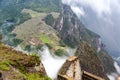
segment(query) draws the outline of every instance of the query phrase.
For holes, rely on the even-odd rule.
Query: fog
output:
[[[107,49],[112,56],[112,57],[116,58],[120,56],[120,21],[119,23],[120,19],[120,0],[62,0],[63,3],[71,6],[71,10],[72,9],[74,13],[78,14],[77,15],[86,27],[96,33],[100,35],[104,44],[105,44]]]
[[[117,63],[118,62],[114,62],[115,70],[116,68],[117,73],[112,73],[108,75],[106,76],[108,76],[110,80],[117,80],[115,79],[119,76],[120,72],[120,68]]]
[[[62,0],[63,3],[71,6],[71,8],[73,11],[83,23],[86,27],[87,28],[100,35],[104,44],[106,45],[106,49],[108,50],[110,55],[115,59],[116,59],[116,61],[120,62],[120,58],[119,60],[120,54],[120,21],[119,23],[120,19],[120,0]],[[120,75],[120,68],[116,62],[115,61],[114,65],[118,73],[111,73],[111,75],[108,75],[110,79],[111,80],[115,80],[115,77],[117,77],[119,72]]]
[[[68,53],[69,51],[69,56],[65,56],[61,57],[56,56],[53,54],[52,53],[48,48],[48,47],[45,46],[41,48],[43,49],[39,51],[39,53],[41,56],[41,60],[44,66],[48,76],[53,79],[57,78],[57,74],[60,69],[68,57],[73,55],[75,53],[76,49],[67,49]]]
[[[120,68],[118,64],[116,63],[118,62],[114,62],[114,65],[118,74],[120,74]]]

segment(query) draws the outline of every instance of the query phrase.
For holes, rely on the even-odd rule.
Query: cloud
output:
[[[54,53],[51,53],[47,46],[43,46],[41,51],[40,49],[38,52],[40,54],[41,58],[41,60],[44,66],[48,76],[51,78],[53,79],[51,80],[54,80],[56,78],[59,71],[62,66],[68,57],[74,55],[74,54],[76,51],[76,49],[73,49],[67,48],[67,50],[66,50],[69,54],[69,56],[58,57],[58,56],[52,54]]]
[[[108,75],[107,73],[107,75],[110,80],[117,80],[115,79],[119,76],[120,72],[120,68],[117,62],[114,62],[115,70],[116,68],[117,73],[112,73]]]
[[[44,66],[48,76],[52,78],[53,79],[55,79],[57,76],[57,74],[59,70],[62,66],[66,60],[67,58],[66,57],[62,58],[57,57],[57,58],[52,56],[47,46],[43,46],[42,49],[44,50],[40,51],[39,50],[40,57],[41,55],[41,60]],[[52,65],[53,63],[54,65],[55,66]]]
[[[114,8],[119,8],[120,10],[120,4],[118,0],[62,0],[63,3],[71,6],[82,7],[83,10],[85,8],[83,7],[88,7],[92,9],[95,13],[97,13],[98,16],[101,16],[105,14],[110,15],[112,11],[112,7],[114,6]]]
[[[111,73],[113,74],[107,75],[110,80],[116,80],[116,79],[118,76],[119,75],[115,73]]]
[[[120,26],[119,28],[120,23],[119,20],[120,22],[120,0],[62,0],[63,3],[71,6],[72,9],[77,15],[79,17],[83,16],[83,20],[84,18],[83,23],[85,22],[86,23],[86,27],[91,30],[100,35],[105,43],[109,48],[110,51],[116,51],[116,50],[120,52],[120,36],[119,38],[120,31]],[[96,21],[91,21],[91,19],[93,19]]]
[[[120,68],[117,62],[114,62],[114,67],[115,65],[116,70],[118,73],[119,75],[120,73]]]
[[[75,14],[79,17],[86,15],[85,14],[83,8],[80,8],[76,6],[71,6],[71,8]]]
[[[111,13],[110,4],[110,0],[80,0],[80,3],[85,6],[89,7],[99,15],[106,14],[110,14]]]

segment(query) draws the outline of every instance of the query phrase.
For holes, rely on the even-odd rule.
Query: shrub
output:
[[[13,46],[15,46],[15,47],[19,45],[19,44],[23,42],[23,40],[15,38],[16,39],[11,40],[13,41]]]
[[[66,47],[65,43],[64,42],[60,40],[59,45],[62,47]]]
[[[31,45],[26,45],[24,50],[30,52],[31,50]]]
[[[44,43],[49,43],[50,44],[52,42],[50,38],[46,35],[45,34],[41,34],[40,36],[40,40]]]
[[[43,76],[39,73],[30,73],[26,74],[26,75],[28,79],[26,80],[52,80],[47,76]]]
[[[2,40],[2,36],[0,32],[0,40]]]
[[[51,44],[46,43],[45,45],[50,49],[54,48],[50,45]]]
[[[45,19],[45,23],[51,26],[52,26],[54,22],[54,18],[53,18],[52,14],[51,14],[47,15],[47,17]]]
[[[64,50],[60,49],[59,49],[55,51],[55,54],[58,56],[62,56],[66,54],[66,52]]]
[[[10,70],[10,66],[9,62],[2,62],[1,60],[0,65],[0,70],[6,71]]]
[[[43,46],[44,45],[40,45],[36,46],[36,48],[37,50],[41,50]]]

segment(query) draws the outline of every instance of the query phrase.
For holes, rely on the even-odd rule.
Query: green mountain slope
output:
[[[12,80],[35,80],[33,79],[39,80],[43,79],[44,80],[51,80],[48,76],[47,78],[46,72],[43,65],[40,60],[38,56],[34,55],[26,55],[25,53],[18,51],[14,50],[14,49],[7,46],[6,46],[0,42],[0,72],[2,76],[3,80],[9,80],[7,79]]]
[[[95,49],[91,47],[91,45],[86,42],[82,42],[79,47],[76,53],[77,56],[79,56],[80,63],[83,70],[87,71],[98,76],[100,76],[106,80],[108,79],[105,73],[104,68],[96,53]]]
[[[104,49],[103,44],[99,44],[99,40],[100,36],[93,32],[87,29],[73,12],[69,6],[62,4],[60,0],[11,0],[13,1],[7,0],[8,1],[1,0],[0,3],[0,32],[1,32],[3,36],[3,40],[2,40],[4,43],[14,47],[20,46],[23,50],[27,51],[30,53],[37,53],[37,50],[41,49],[42,45],[47,45],[51,51],[56,53],[59,56],[67,55],[67,53],[66,49],[69,47],[73,48],[77,48],[81,42],[85,41],[92,46],[90,46],[85,43],[84,45],[86,49],[82,49],[83,47],[82,45],[81,47],[77,49],[81,51],[83,51],[86,53],[83,53],[83,58],[81,55],[82,66],[90,72],[95,74],[98,75],[106,77],[105,74],[106,73],[116,72],[113,64],[113,60],[107,53]],[[77,52],[77,56],[81,53]],[[94,61],[99,61],[95,63]],[[109,61],[107,65],[106,62]],[[88,60],[84,59],[87,58]],[[101,70],[105,69],[104,70],[104,71]]]

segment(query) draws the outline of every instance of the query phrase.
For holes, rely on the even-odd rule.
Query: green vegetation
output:
[[[11,46],[16,47],[23,42],[23,40],[15,38],[13,37],[16,35],[12,34],[14,35],[10,34],[8,35],[9,37],[10,38],[6,41],[3,42]]]
[[[97,54],[99,57],[99,58],[101,61],[104,68],[104,71],[108,73],[105,74],[109,73],[116,72],[116,70],[114,66],[114,62],[111,56],[108,56],[110,55],[106,52],[108,51],[103,50],[101,51]]]
[[[46,80],[52,80],[47,76],[45,75],[47,74],[42,74],[41,72],[37,71],[35,71],[31,73],[29,70],[34,70],[34,66],[35,67],[37,63],[38,66],[41,62],[38,56],[33,54],[30,56],[22,53],[22,52],[14,50],[12,48],[5,46],[1,43],[0,44],[0,71],[3,72],[1,73],[5,75],[5,78],[12,80],[20,80],[24,78],[24,79],[31,80],[43,80],[41,79]],[[44,67],[41,68],[44,69]],[[7,74],[7,75],[5,74],[6,72]]]
[[[17,26],[16,27],[13,31],[13,33],[17,34],[16,37],[20,39],[24,40],[24,44],[20,44],[21,46],[24,45],[23,48],[23,50],[25,46],[26,47],[26,45],[30,45],[31,43],[32,41],[33,45],[34,43],[36,47],[34,47],[34,50],[32,46],[32,50],[29,50],[25,49],[29,52],[29,51],[33,51],[34,52],[36,48],[37,50],[42,48],[40,47],[45,44],[46,45],[50,48],[48,49],[52,49],[54,45],[55,46],[59,46],[60,37],[59,39],[58,34],[56,31],[57,30],[55,30],[46,24],[45,23],[43,20],[47,15],[46,13],[40,13],[33,11],[29,9],[25,9],[21,12],[24,13],[28,13],[33,16],[32,19],[29,20],[24,22],[24,23]],[[53,12],[51,13],[52,15],[55,14],[55,16],[52,16],[56,18],[59,14],[60,13]],[[16,28],[18,27],[21,29]],[[27,47],[28,48],[30,49],[30,47]],[[28,42],[30,41],[30,44]],[[31,41],[29,40],[31,39]]]
[[[24,22],[25,20],[28,20],[30,17],[28,17],[28,14],[27,15],[26,14],[23,14],[21,12],[24,7],[24,5],[22,3],[17,4],[11,1],[12,3],[9,3],[9,5],[6,6],[4,8],[1,8],[1,12],[0,12],[0,23],[2,23],[7,20],[9,21],[10,20],[10,22],[14,22],[14,23],[17,23],[18,19],[20,19],[20,22]],[[8,3],[6,2],[6,3]],[[27,16],[27,17],[26,17]]]
[[[33,59],[36,59],[36,63],[37,61],[39,64],[40,61],[40,57],[35,53],[34,53],[31,55]]]
[[[61,40],[59,42],[59,46],[64,47],[66,47],[65,43]]]
[[[19,69],[21,73],[22,72],[24,75],[26,73],[26,69],[25,66],[21,65],[19,65]],[[13,64],[12,63],[12,65],[13,65]]]
[[[21,21],[17,24],[20,24],[30,19],[31,19],[31,18],[30,14],[26,13],[22,13],[19,18],[20,20]]]
[[[60,2],[60,0],[51,0],[53,1],[49,0],[51,1],[45,0],[34,0],[20,1],[18,0],[18,3],[15,2],[17,1],[11,0],[13,1],[5,0],[7,1],[3,3],[5,4],[1,4],[6,6],[2,7],[0,7],[0,11],[1,9],[0,14],[0,23],[3,23],[5,20],[12,19],[15,21],[17,21],[17,19],[22,17],[23,19],[22,18],[20,22],[24,22],[23,21],[30,18],[28,15],[24,14],[21,13],[22,9],[26,8],[34,10],[40,12],[59,12],[60,8],[60,4],[59,6]],[[2,0],[1,2],[3,2]]]
[[[44,43],[52,44],[51,43],[52,41],[50,39],[47,35],[41,34],[40,36],[40,40]]]
[[[52,49],[53,48],[51,44],[46,43],[45,45],[50,49]]]
[[[67,18],[65,18],[63,23],[63,27],[61,32],[60,33],[62,38],[62,35],[66,34],[67,37],[63,39],[63,42],[67,45],[73,48],[77,45],[78,45],[80,41],[78,36],[79,35],[75,33],[77,32],[74,32],[70,35],[64,32],[67,32],[71,30],[74,26]]]
[[[53,25],[54,21],[54,16],[53,18],[52,14],[50,14],[46,16],[45,19],[46,24],[50,25],[51,27]]]
[[[17,47],[15,46],[21,45],[25,46],[25,50],[29,52],[30,51],[30,46],[28,46],[29,44],[27,43],[29,39],[27,40],[24,39],[26,38],[30,38],[31,36],[36,40],[38,40],[34,37],[40,37],[40,41],[39,39],[37,43],[36,41],[36,45],[40,44],[38,43],[46,44],[51,50],[53,45],[54,46],[59,45],[59,39],[57,35],[55,30],[50,28],[50,26],[48,29],[48,25],[46,24],[52,25],[55,19],[59,17],[60,8],[61,1],[59,0],[16,0],[18,1],[14,0],[10,1],[11,0],[5,0],[7,1],[0,1],[1,3],[3,2],[4,4],[5,5],[0,5],[0,25],[2,33],[3,34],[9,38],[5,39],[4,38],[6,37],[3,37],[4,43],[9,45],[12,46]],[[46,16],[47,20],[45,25],[45,22],[43,20]],[[43,33],[40,32],[45,31],[44,29],[46,29],[47,32],[45,32],[45,36]],[[50,35],[46,34],[48,31],[49,30],[50,30]],[[11,26],[8,26],[10,25],[6,23],[12,23]],[[24,42],[24,45],[20,43]],[[47,17],[47,14],[51,14],[49,15]],[[41,30],[37,31],[35,31],[39,29]],[[36,47],[37,49],[41,47]],[[10,34],[15,34],[15,36],[13,35]],[[1,24],[5,24],[5,26],[3,25]],[[20,27],[23,26],[22,28]],[[44,26],[45,28],[43,29]],[[41,34],[43,35],[38,35]],[[54,43],[53,41],[54,39]],[[17,28],[18,27],[20,28]],[[24,47],[23,48],[24,50]]]
[[[41,74],[37,73],[31,74],[33,73],[28,73],[30,74],[26,74],[28,79],[29,80],[52,80],[47,76],[42,76]]]
[[[13,40],[13,44],[12,45],[16,47],[17,46],[21,43],[23,42],[23,40],[15,38]]]
[[[61,0],[51,0],[53,1],[49,0],[51,1],[45,0],[30,0],[32,1],[27,1],[26,5],[27,3],[26,8],[29,8],[36,11],[41,12],[58,12],[60,9],[60,5],[59,7],[60,1]]]
[[[7,27],[6,27],[4,31],[6,30],[6,32],[11,32],[14,28],[14,26],[12,25]]]
[[[101,37],[99,35],[87,29],[86,28],[87,33],[92,37],[90,38]]]
[[[24,50],[30,52],[31,50],[31,45],[26,45]]]
[[[36,48],[36,50],[42,50],[40,49],[44,46],[42,45],[37,45]]]
[[[10,70],[10,64],[8,62],[4,62],[0,61],[0,70],[6,71]]]
[[[108,79],[106,75],[106,74],[103,69],[104,69],[101,62],[98,57],[97,54],[97,53],[93,47],[91,45],[84,41],[83,43],[82,41],[76,53],[77,56],[79,56],[80,63],[83,70],[87,71],[93,74],[96,74],[97,76],[101,76],[101,77],[106,79],[107,80]]]
[[[0,43],[2,39],[2,35],[0,35]]]
[[[37,12],[32,10],[33,9],[23,9],[22,12],[24,14],[28,14],[32,17],[31,18],[41,17],[41,18],[47,15],[48,14],[44,12],[44,13]]]
[[[55,54],[58,56],[62,56],[67,54],[63,49],[59,49],[55,51]]]

